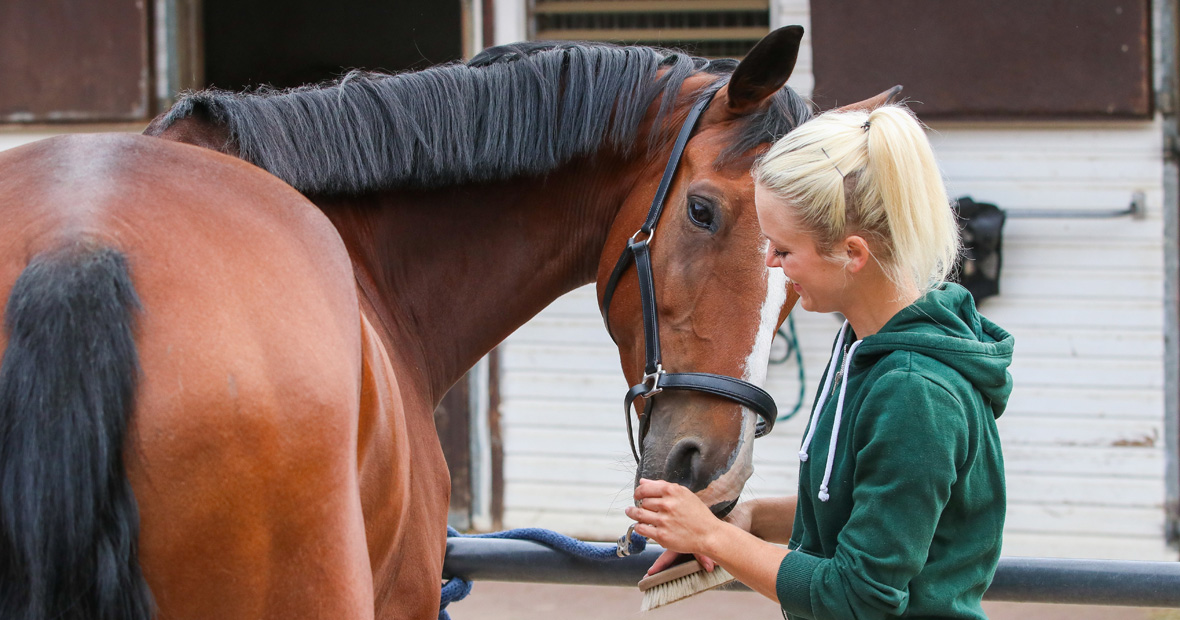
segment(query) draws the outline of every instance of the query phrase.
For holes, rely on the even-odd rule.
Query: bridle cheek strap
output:
[[[764,436],[772,430],[777,414],[777,407],[772,397],[763,389],[741,379],[709,373],[666,373],[662,367],[658,324],[658,306],[656,300],[650,247],[669,189],[685,147],[700,116],[709,103],[711,96],[702,98],[692,108],[679,133],[647,217],[642,227],[628,242],[615,265],[603,295],[602,312],[608,333],[614,339],[610,326],[609,311],[614,292],[621,277],[633,262],[636,267],[643,321],[645,352],[644,376],[641,382],[631,387],[625,395],[624,404],[630,446],[637,463],[641,456],[636,444],[631,422],[631,411],[634,401],[642,396],[645,400],[645,408],[640,418],[639,441],[641,446],[648,425],[655,395],[665,390],[685,390],[701,392],[734,401],[751,410],[761,418],[757,424],[755,437]],[[642,234],[646,239],[637,240]]]

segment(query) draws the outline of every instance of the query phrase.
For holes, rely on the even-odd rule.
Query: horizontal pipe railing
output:
[[[1004,557],[1000,561],[993,583],[983,598],[998,601],[1082,604],[1149,607],[1180,608],[1180,563],[1162,562],[1063,559]],[[459,576],[472,581],[499,581],[590,585],[634,586],[663,550],[652,544],[641,554],[604,561],[580,559],[530,541],[497,539],[449,538],[444,569],[444,577]]]
[[[1004,212],[1007,218],[1066,219],[1104,219],[1130,216],[1132,219],[1139,220],[1146,219],[1146,202],[1145,193],[1141,191],[1134,191],[1129,206],[1123,209],[1111,210],[1073,209],[1005,209]]]

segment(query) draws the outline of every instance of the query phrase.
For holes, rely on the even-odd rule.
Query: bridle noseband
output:
[[[732,400],[752,410],[760,417],[755,436],[764,436],[772,430],[777,414],[777,407],[772,397],[763,389],[746,381],[727,376],[708,373],[668,373],[662,368],[656,303],[650,249],[669,189],[686,145],[703,111],[708,107],[713,94],[701,98],[693,107],[681,128],[644,224],[629,240],[618,260],[605,288],[602,305],[602,312],[608,333],[614,338],[610,328],[609,310],[612,297],[621,276],[633,261],[636,267],[642,310],[646,359],[643,379],[626,392],[624,404],[629,439],[636,462],[640,462],[640,451],[636,449],[630,414],[634,399],[645,397],[645,408],[640,421],[640,448],[651,414],[655,395],[665,390],[687,390],[703,392]]]

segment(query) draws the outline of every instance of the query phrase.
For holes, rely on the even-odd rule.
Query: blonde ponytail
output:
[[[753,173],[757,183],[793,204],[804,227],[815,237],[821,249],[829,249],[849,234],[863,235],[890,280],[902,291],[912,289],[924,293],[947,277],[960,250],[958,229],[930,144],[917,120],[907,108],[891,105],[868,111],[832,111],[819,116],[797,128],[774,145],[758,162]]]

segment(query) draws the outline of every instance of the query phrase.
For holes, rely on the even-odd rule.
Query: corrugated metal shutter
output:
[[[538,0],[532,7],[531,38],[539,40],[583,40],[674,47],[705,57],[741,57],[770,30],[770,15],[769,0]]]

